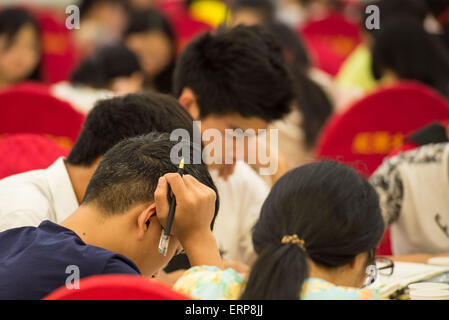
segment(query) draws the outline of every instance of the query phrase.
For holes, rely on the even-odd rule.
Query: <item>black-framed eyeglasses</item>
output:
[[[369,261],[373,261],[366,268],[367,277],[362,288],[364,288],[372,284],[376,281],[378,274],[385,276],[392,276],[394,269],[394,262],[390,259],[383,257],[375,257],[375,249],[369,253]]]

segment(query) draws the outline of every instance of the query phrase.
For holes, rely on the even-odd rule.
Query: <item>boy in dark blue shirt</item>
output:
[[[148,135],[124,140],[107,152],[99,165],[88,186],[81,206],[60,225],[45,220],[39,226],[10,229],[0,234],[0,299],[41,299],[62,285],[77,291],[76,277],[83,278],[94,275],[107,274],[140,274],[153,277],[181,248],[185,250],[192,265],[215,265],[221,267],[222,263],[215,240],[211,231],[218,206],[215,186],[204,164],[186,164],[184,177],[177,174],[176,159],[170,159],[170,151],[175,145],[168,134],[153,133]],[[168,184],[176,198],[177,203],[167,256],[159,255],[158,244],[169,211]],[[188,141],[182,141],[189,148],[193,147]]]

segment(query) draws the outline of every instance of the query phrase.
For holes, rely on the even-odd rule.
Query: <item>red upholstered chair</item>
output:
[[[318,141],[316,153],[319,158],[333,159],[353,166],[366,176],[370,176],[382,162],[385,157],[402,144],[404,137],[408,134],[434,121],[447,119],[449,115],[449,104],[446,99],[430,88],[416,82],[403,82],[392,87],[383,89],[369,95],[354,103],[351,107],[340,114],[334,115],[326,125]]]
[[[37,18],[41,28],[43,52],[42,63],[42,71],[43,77],[46,82],[53,83],[69,79],[70,75],[77,63],[78,55],[73,37],[73,31],[68,29],[65,25],[65,21],[68,16],[62,11],[55,11],[33,10]]]
[[[349,21],[345,16],[335,11],[322,19],[308,21],[299,31],[306,44],[317,67],[333,76],[337,74],[341,66],[346,59],[361,42],[361,37],[360,30],[357,23]]]
[[[64,286],[58,289],[44,298],[44,300],[190,300],[189,298],[174,291],[167,285],[156,280],[150,280],[138,275],[120,275],[102,275],[89,277],[81,280],[79,284],[79,289],[69,289]]]
[[[28,133],[45,134],[50,135],[68,148],[72,146],[76,140],[81,129],[85,117],[80,113],[71,107],[69,103],[60,100],[47,93],[36,90],[30,90],[19,86],[10,90],[4,91],[0,93],[0,134]]]
[[[190,41],[200,34],[209,31],[213,29],[210,25],[194,19],[186,8],[186,4],[182,1],[174,0],[167,0],[161,1],[158,5],[158,7],[166,16],[169,20],[174,30],[177,41],[177,53],[180,53]]]
[[[57,158],[68,155],[68,150],[49,138],[40,135],[30,134],[15,134],[13,135],[0,136],[0,166],[0,179],[16,174],[32,170],[40,169],[44,169],[51,165]]]

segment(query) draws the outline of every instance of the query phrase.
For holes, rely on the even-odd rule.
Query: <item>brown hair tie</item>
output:
[[[306,251],[305,245],[305,241],[301,239],[295,234],[293,235],[287,235],[282,238],[282,244],[290,244],[290,243],[298,245],[302,250]]]

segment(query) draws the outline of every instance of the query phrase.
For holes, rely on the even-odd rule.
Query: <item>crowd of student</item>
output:
[[[449,255],[449,142],[445,124],[433,124],[406,137],[402,151],[387,158],[368,180],[346,164],[315,158],[320,134],[333,115],[350,109],[354,101],[407,80],[418,82],[446,101],[449,97],[449,0],[381,0],[365,1],[311,0],[272,1],[268,0],[191,1],[153,0],[79,0],[81,28],[70,31],[77,49],[78,62],[71,67],[69,79],[47,84],[48,94],[67,102],[86,117],[79,136],[66,157],[61,156],[48,167],[13,175],[0,180],[0,299],[41,299],[66,284],[68,266],[78,266],[81,278],[105,274],[133,274],[170,283],[175,290],[195,299],[381,299],[379,293],[368,286],[376,279],[370,267],[376,264],[376,250],[390,224],[393,260],[426,262],[429,257]],[[35,13],[38,0],[32,7],[0,7],[0,95],[25,83],[44,83],[42,31]],[[334,15],[348,22],[358,18],[360,38],[340,64],[336,75],[331,73],[300,30],[308,21]],[[227,129],[258,130],[275,129],[278,134],[278,145],[266,144],[270,160],[277,162],[277,170],[269,175],[259,174],[268,165],[261,161],[249,162],[253,150],[246,148],[241,156],[234,152],[230,163],[226,162]],[[176,210],[167,257],[158,252],[159,239],[166,225],[172,191],[176,199]],[[365,24],[365,7],[374,3],[380,10],[380,29],[369,30]],[[181,154],[187,160],[183,177],[176,173],[180,157],[175,162],[171,151],[181,146],[191,152]],[[214,145],[213,163],[194,160],[210,147]],[[190,133],[188,138],[173,142],[170,134],[181,128]],[[204,138],[212,129],[222,134],[218,140]],[[270,139],[270,132],[246,139]],[[194,138],[204,137],[199,145]]]

